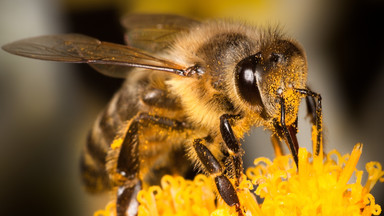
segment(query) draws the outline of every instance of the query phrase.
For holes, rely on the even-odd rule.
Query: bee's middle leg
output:
[[[240,143],[236,138],[229,122],[229,119],[235,119],[240,117],[237,115],[233,115],[225,114],[220,117],[220,131],[225,144],[224,148],[225,147],[229,155],[230,155],[233,166],[235,173],[236,186],[238,186],[243,172],[242,152]]]
[[[239,198],[238,199],[237,193],[234,187],[228,178],[224,174],[225,169],[219,162],[212,153],[203,143],[203,139],[195,139],[193,145],[195,151],[199,160],[202,164],[207,172],[214,180],[218,191],[222,199],[230,206],[236,206],[237,212],[241,213]]]
[[[137,214],[137,204],[136,196],[141,187],[141,182],[139,176],[140,167],[139,152],[139,145],[138,134],[141,126],[144,125],[153,124],[165,128],[171,128],[174,130],[184,130],[186,127],[184,123],[179,121],[163,117],[147,114],[149,113],[139,113],[135,118],[131,120],[122,144],[120,150],[117,161],[116,172],[123,177],[124,181],[119,187],[117,193],[116,210],[117,216],[125,216],[128,209],[128,216]]]

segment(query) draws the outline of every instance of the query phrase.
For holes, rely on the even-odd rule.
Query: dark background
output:
[[[322,94],[326,132],[327,150],[337,148],[342,154],[349,153],[357,142],[364,143],[363,153],[359,163],[359,169],[364,169],[364,164],[369,161],[379,161],[384,164],[383,154],[384,78],[383,33],[382,29],[384,5],[382,1],[311,1],[310,3],[298,0],[290,2],[278,1],[240,1],[236,4],[224,1],[175,3],[174,1],[165,1],[161,3],[154,1],[96,1],[0,0],[0,45],[22,38],[38,35],[71,32],[83,33],[110,42],[123,43],[123,30],[118,23],[121,15],[128,12],[158,12],[177,13],[199,18],[228,17],[244,19],[253,22],[281,23],[288,33],[302,43],[307,53],[309,65],[309,83],[312,89]],[[91,197],[83,192],[78,171],[78,159],[88,131],[97,115],[120,85],[121,80],[106,77],[99,74],[86,65],[74,65],[44,62],[13,56],[0,50],[0,209],[10,215],[90,215],[96,210],[104,207],[108,200],[108,196]],[[246,164],[251,164],[252,159],[258,156],[273,156],[267,132],[257,128],[246,140]],[[377,203],[384,207],[384,188],[382,183],[377,183],[373,191]],[[300,144],[309,142],[309,125],[302,124],[304,129],[300,129]]]

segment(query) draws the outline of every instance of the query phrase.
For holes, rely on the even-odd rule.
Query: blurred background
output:
[[[86,34],[110,42],[123,43],[123,32],[118,19],[124,14],[134,12],[157,13],[175,13],[200,19],[213,18],[229,18],[249,21],[256,24],[280,24],[288,34],[299,41],[306,50],[309,67],[309,86],[322,95],[326,145],[326,151],[336,148],[343,154],[349,153],[357,142],[365,143],[358,168],[362,170],[367,161],[379,161],[384,164],[383,150],[384,94],[384,34],[381,30],[384,16],[384,1],[362,0],[342,1],[320,0],[247,0],[231,1],[219,0],[205,1],[201,0],[187,1],[168,0],[164,1],[146,0],[0,0],[0,45],[27,37],[49,34],[74,32]],[[39,61],[10,55],[0,50],[0,207],[2,214],[10,215],[91,215],[96,210],[104,207],[111,196],[90,196],[83,191],[79,176],[78,159],[88,131],[96,117],[120,85],[122,80],[105,77],[92,70],[89,66]],[[269,132],[256,128],[245,140],[246,164],[251,166],[253,158],[260,156],[274,157],[269,138]],[[306,109],[303,105],[300,116],[299,145],[310,147],[310,129],[304,118]],[[384,185],[378,182],[372,191],[377,203],[384,207]]]

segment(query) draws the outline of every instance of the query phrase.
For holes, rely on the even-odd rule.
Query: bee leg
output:
[[[242,155],[241,146],[240,148],[240,143],[236,138],[229,122],[229,119],[235,119],[240,117],[237,115],[233,115],[225,114],[220,117],[220,131],[226,147],[227,151],[231,157],[232,163],[234,166],[236,182],[235,182],[238,187],[243,170],[243,162],[241,157]]]
[[[123,176],[125,180],[124,184],[118,188],[117,194],[116,207],[116,212],[117,216],[125,216],[128,208],[132,204],[136,202],[135,190],[135,186],[138,185],[140,186],[140,180],[138,176],[139,170],[138,139],[137,137],[139,125],[139,120],[138,122],[135,118],[131,123],[123,141],[120,151],[118,159],[116,172]],[[134,215],[138,212],[134,212],[133,215]]]
[[[321,144],[323,139],[322,126],[322,106],[321,101],[322,99],[320,94],[310,91],[312,90],[304,89],[296,89],[296,91],[304,95],[306,95],[306,102],[309,115],[311,118],[311,123],[316,126],[316,130],[317,134],[315,147],[314,150],[314,154],[318,156],[322,150],[322,146]],[[316,104],[315,98],[317,99],[317,103]]]
[[[131,121],[120,150],[117,162],[116,172],[123,176],[125,182],[118,188],[116,206],[116,210],[117,216],[125,216],[128,209],[129,216],[137,214],[137,208],[131,207],[133,205],[137,204],[136,196],[141,187],[141,183],[138,175],[140,170],[139,151],[138,133],[139,131],[140,125],[151,124],[155,124],[165,128],[171,128],[175,130],[182,130],[186,128],[186,125],[182,122],[167,118],[151,115],[147,113],[140,113]],[[129,212],[130,208],[133,211]]]
[[[242,213],[239,200],[236,191],[229,179],[224,175],[224,169],[208,148],[202,143],[202,139],[195,139],[193,144],[194,150],[195,150],[200,162],[201,162],[207,172],[213,177],[218,191],[221,197],[226,203],[227,205],[232,206],[236,205],[236,209],[240,216]]]
[[[308,112],[307,116],[309,116],[310,120],[310,121],[314,126],[316,123],[316,102],[314,98],[315,97],[310,96],[306,96],[306,100],[307,112]]]
[[[116,215],[119,216],[133,216],[137,215],[137,211],[139,204],[136,198],[138,193],[141,189],[141,182],[138,178],[134,178],[136,179],[126,182],[132,184],[126,184],[122,186],[119,187],[117,191],[116,210]]]

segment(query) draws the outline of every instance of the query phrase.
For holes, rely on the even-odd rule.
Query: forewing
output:
[[[119,78],[126,78],[129,72],[131,72],[134,68],[135,67],[130,67],[118,65],[108,64],[89,64],[91,67],[100,73],[110,77]]]
[[[66,34],[62,35],[58,35],[44,36],[26,39],[14,42],[6,45],[2,47],[5,51],[18,55],[37,59],[66,62],[96,64],[94,67],[106,75],[116,77],[125,77],[126,73],[125,67],[137,67],[165,71],[174,73],[178,73],[184,69],[184,67],[163,59],[157,58],[137,49],[123,45],[106,42],[102,42],[94,38],[78,34]],[[110,66],[102,66],[107,63]]]
[[[121,22],[123,26],[126,30],[125,39],[128,45],[154,53],[162,50],[168,47],[173,40],[176,34],[185,31],[189,31],[191,27],[200,23],[200,22],[193,19],[181,16],[176,15],[154,14],[132,14],[124,16]]]

